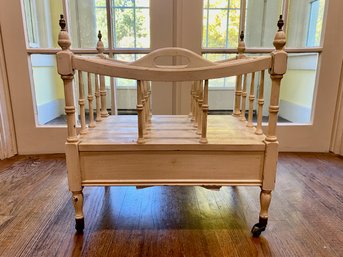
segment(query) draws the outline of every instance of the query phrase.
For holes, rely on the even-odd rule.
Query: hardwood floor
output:
[[[251,226],[257,222],[259,209],[259,188],[251,187],[224,187],[219,191],[212,191],[199,187],[154,187],[137,190],[133,187],[115,187],[109,188],[97,187],[84,189],[86,227],[83,235],[75,234],[73,209],[67,184],[64,155],[22,156],[0,162],[0,256],[8,257],[21,256],[174,256],[332,256],[343,256],[343,158],[328,154],[305,154],[283,153],[279,157],[277,184],[271,204],[267,229],[260,238],[252,238],[250,232]]]

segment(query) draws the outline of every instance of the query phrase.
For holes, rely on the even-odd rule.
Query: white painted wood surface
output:
[[[59,35],[59,44],[63,49],[57,54],[58,70],[64,83],[68,133],[66,149],[69,187],[73,194],[74,206],[77,220],[82,219],[82,186],[91,185],[134,185],[138,186],[161,185],[193,185],[210,186],[233,185],[254,185],[262,187],[260,218],[268,219],[268,209],[275,183],[276,167],[278,152],[278,143],[276,134],[277,118],[279,107],[280,82],[287,68],[287,54],[283,49],[286,42],[281,19],[278,24],[279,28],[274,40],[275,50],[268,56],[250,58],[244,55],[245,47],[242,34],[238,49],[239,53],[236,59],[214,63],[204,59],[189,50],[177,48],[166,48],[155,51],[132,63],[119,62],[110,60],[104,56],[100,33],[97,47],[98,55],[94,58],[77,56],[70,52],[70,39],[64,28],[64,22],[62,18],[60,22],[62,30]],[[193,81],[193,86],[191,90],[192,116],[150,116],[150,89],[147,81]],[[128,116],[108,115],[104,101],[105,76],[127,78],[137,80],[137,116]],[[97,122],[96,126],[88,129],[87,133],[76,134],[75,121],[75,106],[72,83],[74,70],[79,70],[79,103],[81,107],[81,132],[85,130],[83,81],[81,71],[95,74],[94,90],[96,98]],[[237,76],[234,112],[232,116],[208,116],[208,79]],[[270,70],[272,85],[270,100],[268,130],[267,137],[261,133],[261,114],[258,118],[258,131],[253,125],[253,113],[255,72]],[[156,60],[161,56],[184,56],[187,60],[186,65],[166,66],[157,65]],[[251,78],[248,121],[242,120],[242,104],[246,99],[246,78],[249,73]],[[260,97],[260,105],[263,98],[263,76],[261,76]],[[88,94],[92,93],[92,85],[88,82]]]

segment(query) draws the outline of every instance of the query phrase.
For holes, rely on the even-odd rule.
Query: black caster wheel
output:
[[[256,224],[252,227],[251,232],[254,238],[255,237],[259,237],[263,231],[265,231],[267,224],[268,218],[261,218],[260,216],[259,221],[260,222]]]
[[[84,227],[84,218],[80,218],[82,219],[75,219],[75,228],[78,234],[79,233],[83,233]]]

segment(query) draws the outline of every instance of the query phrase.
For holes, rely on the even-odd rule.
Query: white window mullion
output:
[[[113,56],[113,34],[112,17],[113,13],[112,4],[112,0],[106,0],[106,4],[107,8],[106,7],[107,17],[107,21],[108,39],[108,43],[109,57],[112,58]]]
[[[63,8],[64,17],[67,22],[66,23],[66,29],[70,34],[70,26],[71,22],[69,18],[69,0],[62,0]]]
[[[239,26],[238,41],[240,40],[239,35],[240,37],[240,32],[243,31],[245,32],[246,13],[246,0],[241,0],[240,7],[240,22]]]
[[[287,31],[287,22],[288,14],[289,4],[289,0],[283,0],[282,8],[281,13],[283,15],[284,25],[283,30],[286,31]]]

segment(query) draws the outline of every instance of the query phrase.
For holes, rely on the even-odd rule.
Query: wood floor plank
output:
[[[259,187],[222,187],[220,191],[213,191],[198,187],[151,187],[138,190],[133,187],[88,187],[84,188],[86,225],[84,234],[76,234],[74,228],[74,215],[71,200],[71,195],[68,191],[64,155],[19,156],[0,162],[0,257],[33,256],[248,256],[318,256],[343,257],[343,158],[330,154],[298,153],[281,153],[279,159],[276,189],[273,193],[268,226],[260,238],[251,238],[250,227],[258,221],[259,203]]]

